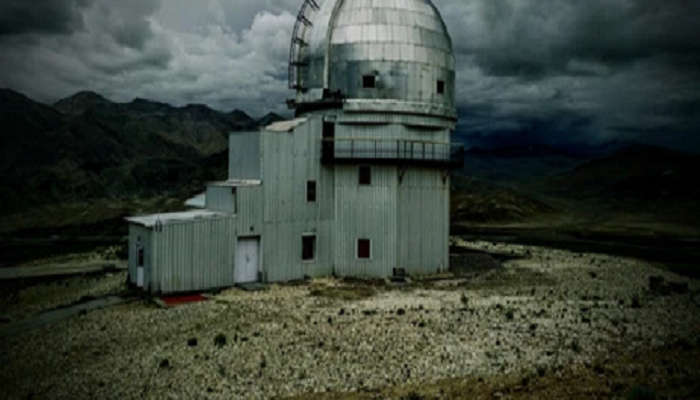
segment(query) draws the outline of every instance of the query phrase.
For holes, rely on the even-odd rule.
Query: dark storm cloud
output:
[[[63,34],[70,33],[83,27],[82,10],[88,0],[39,0],[35,1],[19,0],[3,0],[0,4],[0,35],[31,33],[52,33]]]
[[[461,134],[477,143],[490,136],[494,144],[513,141],[542,141],[548,143],[561,141],[601,143],[610,140],[640,140],[679,147],[693,136],[700,130],[698,102],[700,98],[700,41],[696,40],[700,17],[700,2],[681,0],[658,1],[654,0],[473,0],[467,1],[435,0],[441,10],[452,35],[458,63],[458,97],[463,116],[473,122],[460,124]],[[473,104],[487,104],[493,106],[486,113],[481,107],[472,112]]]
[[[559,0],[474,0],[463,6],[452,4],[447,7],[455,8],[457,12],[445,14],[450,25],[457,26],[460,20],[466,28],[454,31],[457,54],[473,56],[476,63],[489,75],[529,77],[540,78],[549,74],[577,73],[575,62],[589,62],[615,66],[654,56],[665,55],[670,63],[697,65],[700,41],[696,40],[700,2],[683,0],[660,1],[656,0],[589,0],[585,1]]]
[[[539,141],[551,143],[604,142],[608,140],[643,140],[656,143],[695,143],[700,121],[700,41],[696,40],[700,17],[700,2],[691,0],[434,0],[451,33],[458,63],[457,97],[461,118],[458,134],[477,143],[491,137],[494,143]],[[0,65],[0,86],[11,87],[48,103],[83,89],[96,90],[119,102],[141,97],[177,104],[202,103],[224,110],[241,108],[259,116],[270,111],[287,112],[283,101],[291,95],[286,83],[289,39],[301,0],[52,0],[32,1],[4,0],[0,6],[0,48],[4,61]]]

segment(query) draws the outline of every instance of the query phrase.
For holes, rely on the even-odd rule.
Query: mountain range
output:
[[[205,181],[225,178],[226,163],[224,154],[227,148],[229,132],[251,130],[283,118],[274,114],[269,114],[259,120],[255,120],[242,111],[221,112],[204,105],[195,104],[179,107],[143,99],[136,99],[128,103],[113,102],[94,92],[81,92],[50,105],[42,104],[11,90],[0,90],[0,122],[3,127],[0,137],[0,181],[7,190],[0,200],[0,208],[4,214],[28,207],[66,201],[80,201],[101,198],[121,198],[133,196],[150,196],[160,193],[182,196],[199,189]]]
[[[35,229],[45,219],[54,220],[52,206],[69,204],[66,224],[80,223],[80,218],[72,218],[76,210],[88,208],[91,222],[99,221],[100,213],[111,205],[119,211],[104,212],[114,221],[132,213],[149,212],[165,203],[171,208],[181,207],[183,199],[200,191],[206,182],[226,178],[227,138],[230,132],[253,130],[283,118],[271,113],[259,119],[252,118],[242,111],[221,112],[199,104],[178,107],[143,99],[136,99],[128,103],[116,103],[94,92],[81,92],[50,105],[40,103],[12,90],[0,90],[0,181],[4,189],[0,201],[0,215],[13,216],[2,220],[14,222],[0,230],[8,232],[28,224],[28,210],[49,210],[39,214],[30,225]],[[473,147],[466,152],[463,168],[453,172],[453,218],[459,222],[488,223],[522,221],[557,212],[573,214],[586,210],[586,214],[601,217],[605,213],[642,213],[656,217],[671,215],[673,220],[700,224],[694,205],[700,200],[700,191],[695,183],[694,172],[700,169],[700,156],[663,148],[629,143],[614,142],[586,148],[565,149],[534,143],[496,147]],[[142,207],[133,206],[145,203],[153,205]]]

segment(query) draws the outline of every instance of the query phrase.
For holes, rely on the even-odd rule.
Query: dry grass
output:
[[[377,292],[374,288],[366,286],[338,286],[336,287],[318,287],[310,289],[309,294],[314,297],[319,297],[336,300],[349,301],[357,301],[373,297]]]

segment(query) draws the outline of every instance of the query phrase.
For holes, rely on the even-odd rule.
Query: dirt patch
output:
[[[0,381],[6,382],[7,398],[25,398],[32,395],[79,398],[159,398],[170,395],[185,398],[324,398],[619,398],[651,392],[661,395],[677,381],[680,398],[697,398],[689,381],[695,382],[700,315],[690,296],[700,290],[699,284],[639,260],[492,242],[462,243],[463,247],[494,254],[513,254],[524,258],[503,263],[502,267],[467,278],[445,274],[442,278],[415,279],[400,288],[382,281],[318,279],[295,285],[271,285],[267,291],[249,292],[234,288],[223,291],[211,301],[164,310],[141,301],[92,312],[0,342],[0,354],[7,362],[0,366]],[[43,309],[98,294],[84,289],[98,285],[111,286],[111,277],[98,282],[67,288],[44,285],[21,293],[11,310]],[[650,290],[650,282],[688,284],[688,294],[657,295]],[[456,290],[442,289],[441,284],[456,285]],[[650,350],[658,355],[645,358]],[[196,338],[196,347],[187,343]],[[61,295],[71,289],[72,296]]]
[[[507,376],[454,378],[428,383],[402,385],[356,393],[311,393],[287,398],[320,400],[405,399],[566,399],[621,398],[637,400],[667,398],[700,398],[700,346],[681,341],[673,344],[647,351],[626,353],[614,358],[602,356],[593,361],[555,370],[535,366]]]
[[[374,296],[377,292],[374,288],[366,286],[361,286],[340,286],[332,287],[326,286],[313,288],[309,290],[309,295],[313,297],[319,297],[336,300],[351,301],[357,301],[366,299]]]

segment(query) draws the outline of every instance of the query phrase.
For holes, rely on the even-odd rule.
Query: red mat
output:
[[[191,303],[202,302],[208,299],[200,294],[194,294],[196,295],[176,296],[162,297],[163,302],[168,306],[174,306]]]

